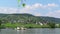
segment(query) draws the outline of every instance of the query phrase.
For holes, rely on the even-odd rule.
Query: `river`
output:
[[[31,29],[24,30],[20,30],[8,29],[0,29],[0,34],[60,34],[60,28],[48,29],[50,28],[35,28]]]

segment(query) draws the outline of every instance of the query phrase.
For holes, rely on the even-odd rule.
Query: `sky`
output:
[[[20,3],[20,7],[18,7],[18,2],[17,1],[19,0],[0,0],[0,13],[8,14],[19,13],[26,13],[31,14],[37,16],[47,16],[51,17],[60,18],[60,0],[28,0],[21,2]],[[24,7],[22,7],[22,3],[25,3],[27,5]]]

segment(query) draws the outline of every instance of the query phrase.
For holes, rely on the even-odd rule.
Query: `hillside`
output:
[[[2,22],[0,23],[9,23],[7,22],[14,23],[37,23],[35,22],[39,23],[37,22],[46,23],[60,23],[60,18],[48,17],[39,16],[35,16],[30,14],[0,14],[0,19]]]

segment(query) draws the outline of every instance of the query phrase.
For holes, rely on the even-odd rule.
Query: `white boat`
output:
[[[16,29],[19,30],[21,28],[17,27]]]
[[[18,27],[14,29],[20,30],[24,30],[28,28]]]

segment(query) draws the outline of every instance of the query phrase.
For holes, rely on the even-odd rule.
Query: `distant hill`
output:
[[[40,16],[36,16],[29,14],[0,14],[0,19],[2,22],[3,23],[9,23],[7,22],[16,23],[37,23],[35,22],[39,23],[37,22],[46,23],[50,23],[48,22],[53,23],[60,23],[60,18],[48,17]]]

